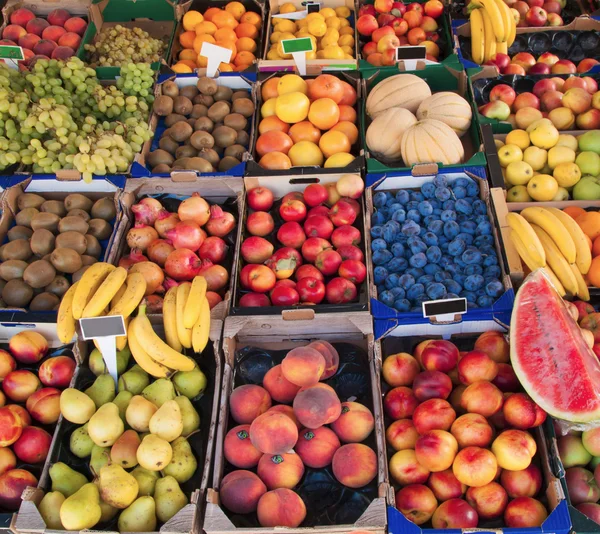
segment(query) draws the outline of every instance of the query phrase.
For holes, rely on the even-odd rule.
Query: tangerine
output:
[[[231,14],[238,22],[247,10],[242,3],[237,1],[232,1],[225,6],[225,10]]]
[[[252,52],[248,51],[239,51],[235,57],[234,62],[235,66],[243,66],[241,65],[247,66],[251,65],[256,61],[256,57]]]
[[[194,27],[194,30],[197,35],[204,34],[208,34],[213,35],[218,29],[216,25],[209,21],[205,20]]]
[[[259,136],[256,142],[256,153],[261,157],[270,152],[279,152],[287,154],[293,145],[292,139],[284,132],[276,130],[271,130]]]
[[[240,19],[240,23],[248,23],[253,24],[259,30],[262,23],[262,19],[259,14],[255,13],[256,12],[247,11]]]
[[[234,30],[228,27],[224,27],[218,29],[213,36],[218,41],[231,41],[235,42],[238,38]]]
[[[179,41],[182,47],[186,49],[193,49],[193,44],[194,40],[196,37],[196,33],[193,31],[186,31],[181,33],[179,37]]]
[[[191,60],[195,61],[197,56],[196,52],[192,49],[185,49],[180,51],[179,55],[179,59],[182,60]]]
[[[186,12],[182,20],[182,24],[185,31],[193,31],[196,25],[202,22],[204,19],[203,15],[197,11],[193,10],[189,10],[191,11]]]
[[[345,105],[354,106],[357,100],[357,94],[355,88],[347,82],[340,80],[342,84],[344,90],[344,94],[341,100],[338,104]]]
[[[246,37],[254,39],[258,36],[258,29],[253,24],[242,22],[235,28],[235,32],[238,38]]]
[[[590,285],[596,287],[600,287],[600,256],[595,256],[593,259],[589,270],[586,277]]]
[[[593,242],[591,250],[593,258],[599,255],[600,255],[600,236],[593,241]],[[590,238],[586,236],[588,240]]]
[[[356,123],[357,115],[356,110],[351,106],[343,104],[338,104],[340,111],[340,121],[347,121],[352,123]]]
[[[218,28],[222,28],[227,27],[233,29],[239,24],[232,14],[226,11],[220,11],[217,13],[215,13],[211,20]]]
[[[563,211],[574,219],[586,212],[583,208],[576,206],[568,206],[563,209]]]
[[[201,49],[204,42],[215,44],[217,42],[212,35],[208,34],[201,34],[197,35],[193,42],[193,48],[196,53],[200,54]]]
[[[261,93],[262,99],[266,101],[267,100],[272,98],[276,98],[278,95],[278,90],[277,88],[280,77],[272,77],[267,80],[262,84]]]
[[[330,157],[341,152],[348,153],[350,152],[351,146],[349,139],[345,134],[339,131],[331,131],[323,133],[319,141],[319,147],[326,158]]]
[[[257,46],[255,41],[248,37],[240,37],[236,42],[236,46],[239,51],[251,52],[252,53],[256,50]]]
[[[189,73],[193,72],[191,68],[187,65],[183,63],[179,62],[177,63],[171,67],[174,72],[177,73]]]
[[[330,98],[338,105],[344,96],[344,88],[340,79],[330,74],[323,74],[316,77],[311,84],[308,95],[311,99]]]
[[[221,12],[221,9],[216,7],[212,7],[208,9],[207,9],[204,14],[204,20],[207,21],[211,21],[215,14]]]

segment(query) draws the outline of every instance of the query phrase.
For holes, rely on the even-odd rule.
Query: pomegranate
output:
[[[166,232],[175,227],[180,220],[177,214],[168,212],[167,210],[162,210],[159,214],[154,224],[154,226],[160,237],[164,239],[166,238]]]
[[[210,310],[211,309],[212,309],[218,304],[222,301],[222,300],[221,296],[216,293],[212,291],[207,291],[206,293],[206,297],[209,303]]]
[[[146,225],[142,223],[136,223],[133,228],[131,228],[127,234],[126,240],[128,245],[131,249],[137,248],[144,252],[151,242],[158,238],[158,232],[151,226]]]
[[[179,282],[178,282],[171,278],[167,277],[165,277],[165,279],[162,285],[166,293],[171,287],[175,287],[179,285]]]
[[[181,221],[192,221],[196,223],[200,226],[203,226],[209,219],[211,215],[209,205],[197,192],[192,194],[192,196],[182,201],[178,209],[178,215]]]
[[[134,214],[136,223],[142,223],[148,225],[154,225],[155,222],[160,212],[163,208],[162,204],[156,199],[147,197],[141,200],[131,208]]]
[[[162,313],[163,302],[163,298],[158,295],[150,295],[146,297],[147,312],[153,314],[158,314]]]
[[[178,281],[192,280],[198,273],[202,265],[201,261],[195,253],[187,249],[175,249],[168,257],[165,264],[165,271],[168,276]]]
[[[197,223],[188,220],[177,223],[177,225],[166,233],[168,238],[172,243],[175,249],[187,248],[188,249],[195,252],[202,244],[206,237],[206,232],[203,231]]]
[[[119,266],[129,270],[134,264],[145,261],[148,261],[148,258],[142,254],[140,250],[135,248],[130,251],[130,254],[123,257],[119,260]]]
[[[198,254],[202,260],[207,259],[216,264],[220,263],[225,259],[228,249],[228,247],[224,240],[216,236],[212,236],[205,239],[199,249]]]
[[[206,225],[206,230],[211,236],[224,237],[234,229],[235,225],[235,218],[231,213],[224,211],[220,206],[214,205],[210,207],[210,218]]]
[[[148,258],[155,263],[163,267],[169,254],[175,249],[170,241],[162,239],[155,240],[149,245],[147,250]]]
[[[207,284],[207,290],[212,291],[217,291],[225,287],[229,279],[229,273],[222,265],[215,265],[209,260],[202,260],[202,266],[198,274],[203,276],[206,280]]]
[[[146,290],[145,295],[147,296],[156,292],[163,282],[164,278],[164,274],[161,268],[155,263],[148,261],[137,263],[130,268],[130,273],[136,272],[143,275],[146,281]]]

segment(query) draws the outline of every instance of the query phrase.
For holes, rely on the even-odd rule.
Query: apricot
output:
[[[298,437],[298,430],[296,425],[292,419],[281,413],[273,412],[268,412],[261,415],[254,420],[250,427],[250,439],[252,443],[257,449],[266,454],[281,454],[287,452],[293,448],[297,441]]]
[[[524,430],[536,426],[537,413],[536,409],[536,405],[530,397],[524,393],[515,393],[510,395],[505,399],[502,411],[507,424],[515,428]]]
[[[434,398],[426,401],[418,405],[413,414],[413,423],[419,435],[434,429],[449,430],[456,418],[456,412],[446,400]]]
[[[470,413],[476,413],[486,417],[490,417],[501,410],[504,400],[502,392],[490,382],[484,381],[480,381],[469,385],[464,391],[461,396],[461,407]]]
[[[517,471],[502,470],[500,480],[502,485],[507,492],[510,498],[525,497],[535,497],[541,489],[542,485],[542,475],[540,469],[535,464],[530,464],[526,469]]]
[[[507,506],[504,513],[504,520],[507,527],[515,528],[526,527],[539,527],[546,519],[548,515],[547,511],[543,504],[537,500],[529,497],[518,497],[510,502]]]
[[[233,513],[244,514],[256,511],[258,503],[261,498],[267,491],[266,486],[256,474],[246,470],[237,470],[226,475],[221,482],[220,491],[220,498],[222,505]]]
[[[280,488],[265,493],[260,499],[258,503],[257,514],[260,525],[264,527],[281,527],[296,528],[303,522],[306,516],[306,507],[303,501],[298,494],[291,490],[286,488]]]
[[[255,467],[258,463],[263,454],[251,443],[249,432],[251,425],[240,425],[231,429],[224,438],[224,455],[227,461],[236,467],[243,469],[247,469]]]
[[[294,450],[306,466],[313,468],[323,468],[331,464],[334,454],[341,446],[340,441],[336,433],[326,427],[321,427],[314,429],[302,429],[299,434],[299,437]]]
[[[485,486],[494,480],[497,472],[498,465],[495,457],[493,453],[487,449],[476,447],[467,447],[458,452],[454,460],[452,468],[454,474],[458,480],[468,486],[475,487]]]
[[[465,354],[458,363],[458,377],[461,383],[468,385],[472,384],[478,381],[492,381],[496,376],[498,372],[498,364],[488,356],[485,352],[478,350],[474,350]]]
[[[6,447],[2,447],[0,450],[0,475],[6,472],[16,468],[17,459],[15,455],[10,448]]]
[[[236,422],[240,424],[250,424],[254,419],[268,410],[271,406],[272,402],[269,393],[263,388],[259,386],[250,384],[240,386],[234,389],[231,393],[229,403],[231,415]]]
[[[401,419],[393,422],[386,430],[386,438],[387,442],[394,450],[398,451],[408,449],[413,449],[419,436],[412,420],[410,419]]]
[[[384,398],[383,405],[385,411],[388,416],[394,420],[396,420],[411,417],[418,404],[418,402],[411,388],[400,386],[387,392]]]
[[[282,372],[284,377],[289,381],[298,386],[303,387],[313,386],[318,383],[325,370],[325,359],[321,353],[315,349],[308,347],[298,347],[291,350],[282,361]]]
[[[269,370],[265,375],[263,379],[263,386],[268,392],[273,400],[280,403],[289,404],[292,402],[301,387],[294,384],[288,380],[283,376],[282,367],[281,365],[276,365]]]
[[[259,461],[257,469],[257,474],[265,484],[269,490],[284,488],[292,489],[299,483],[304,473],[304,465],[298,454],[290,453],[285,453],[274,455],[264,454]]]
[[[331,424],[331,428],[337,435],[341,441],[347,443],[362,442],[370,435],[374,428],[374,417],[370,410],[365,406],[356,402],[344,402],[341,406],[341,413],[338,419]]]
[[[378,468],[377,463],[377,456],[371,448],[362,444],[354,443],[345,445],[338,449],[334,455],[332,463],[333,474],[340,483],[351,488],[359,488],[368,484],[376,477]]]
[[[426,486],[414,484],[400,489],[396,494],[396,506],[401,513],[409,520],[417,525],[421,525],[430,520],[438,505],[436,498],[430,488]]]
[[[318,340],[308,345],[308,347],[316,350],[321,353],[325,360],[325,369],[320,379],[321,381],[333,377],[339,368],[339,352],[329,342],[322,340]]]
[[[474,344],[474,349],[482,351],[488,355],[493,360],[498,363],[509,363],[510,359],[510,352],[509,345],[505,337],[501,332],[495,331],[489,331],[481,334]]]
[[[314,386],[301,389],[294,400],[293,405],[294,412],[299,422],[305,427],[313,429],[333,422],[341,415],[341,404],[333,388],[323,383],[320,383]]]
[[[503,469],[507,469],[513,471],[517,471],[525,469],[530,465],[532,459],[536,452],[537,448],[536,442],[528,432],[516,429],[510,429],[502,432],[494,441],[491,447],[492,451],[496,457],[498,465]]]
[[[430,475],[429,469],[419,463],[416,456],[415,450],[409,449],[396,452],[389,461],[389,471],[391,476],[397,483],[402,485],[419,484],[424,484],[428,479]]]
[[[446,470],[451,467],[458,451],[458,445],[456,439],[449,432],[442,430],[431,430],[420,436],[417,441],[415,447],[415,452],[417,460],[420,464],[430,471],[434,472]]]

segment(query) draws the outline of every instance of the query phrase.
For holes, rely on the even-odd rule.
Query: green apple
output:
[[[523,185],[518,185],[510,188],[507,192],[507,202],[531,202],[532,199],[527,191],[527,187]]]
[[[595,176],[600,174],[600,155],[594,152],[589,151],[585,151],[578,154],[575,162],[581,170],[582,175],[591,175]]]
[[[552,200],[553,201],[565,201],[569,200],[569,193],[567,189],[563,187],[559,187],[557,192],[555,196]]]
[[[600,155],[600,130],[592,130],[585,133],[578,138],[579,150],[580,152],[589,151],[594,152]]]
[[[590,176],[583,176],[573,189],[573,200],[600,200],[600,180],[598,177]]]

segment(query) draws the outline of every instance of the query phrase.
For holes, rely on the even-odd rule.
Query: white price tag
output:
[[[79,322],[82,334],[83,340],[96,340],[99,346],[106,366],[116,385],[118,381],[117,367],[116,338],[126,335],[126,330],[123,316],[118,316],[106,316],[80,319]]]
[[[207,76],[212,78],[216,77],[218,69],[221,63],[229,63],[233,52],[230,49],[218,46],[207,42],[203,42],[200,55],[207,57]]]

